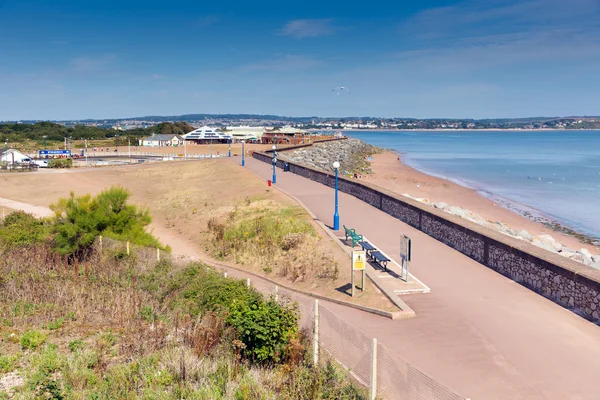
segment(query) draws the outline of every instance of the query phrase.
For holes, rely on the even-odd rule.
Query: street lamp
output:
[[[277,157],[277,153],[276,149],[277,149],[276,145],[274,145],[272,146],[273,152],[273,160],[272,158],[273,168],[272,183],[275,184],[276,184],[276,169]]]
[[[245,140],[242,140],[242,153],[241,166],[245,166],[245,149],[244,151]]]
[[[43,136],[44,142],[44,150],[47,150],[46,143],[47,136],[45,135]]]
[[[333,168],[335,169],[335,210],[333,220],[333,230],[337,231],[338,229],[339,231],[339,222],[338,201],[338,172],[340,165],[339,161],[338,163],[336,160],[333,164]]]
[[[230,137],[228,140],[228,157],[231,157],[231,143],[232,139]]]
[[[5,153],[8,149],[8,139],[6,139],[5,144]]]

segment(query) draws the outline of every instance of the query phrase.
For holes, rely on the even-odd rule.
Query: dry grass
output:
[[[163,243],[171,245],[174,254],[209,256],[206,246],[211,240],[207,227],[209,221],[214,218],[220,221],[236,209],[250,204],[257,209],[265,204],[279,209],[297,206],[291,199],[277,191],[268,190],[266,183],[228,160],[221,159],[106,168],[84,172],[56,173],[42,172],[21,177],[0,176],[0,185],[3,189],[2,197],[46,206],[61,197],[66,197],[72,189],[78,194],[89,193],[95,194],[117,183],[132,191],[132,202],[148,207],[154,220],[151,226],[153,232]],[[285,276],[269,273],[271,278],[288,283],[292,282],[286,276],[297,276],[293,284],[297,288],[348,301],[350,297],[339,289],[350,283],[349,256],[336,245],[303,210],[297,217],[310,222],[317,235],[302,243],[302,252],[296,249],[293,253],[301,253],[309,269],[299,268],[293,257],[276,260],[278,265],[285,265]],[[392,311],[397,308],[368,280],[366,290],[351,301],[364,305]],[[339,271],[338,279],[299,279],[310,275],[309,271],[318,271],[322,259],[332,260],[327,264],[331,267],[337,264]],[[265,262],[249,263],[241,259],[237,266],[265,275]],[[41,193],[39,187],[45,187]],[[326,271],[320,275],[328,275]]]
[[[239,356],[243,346],[217,314],[208,312],[200,317],[169,309],[167,299],[159,299],[143,289],[141,281],[146,282],[156,268],[134,257],[121,258],[111,249],[93,253],[85,276],[85,265],[77,275],[74,265],[66,265],[43,246],[4,251],[0,261],[0,398],[26,399],[30,398],[111,399],[117,398],[206,399],[310,399],[323,397],[321,393],[334,393],[333,398],[349,393],[345,398],[365,399],[365,391],[349,383],[344,374],[339,372],[331,379],[331,365],[312,369],[306,358],[306,344],[299,340],[290,342],[286,364],[271,366],[250,365]],[[161,271],[166,269],[164,286],[168,286],[178,267],[166,264],[157,266]],[[61,324],[54,324],[58,319],[64,319]]]

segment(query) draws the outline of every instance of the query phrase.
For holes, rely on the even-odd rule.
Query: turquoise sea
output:
[[[428,174],[444,178],[474,189],[516,211],[527,212],[554,221],[582,233],[600,238],[600,131],[577,130],[573,131],[416,131],[362,132],[344,131],[346,135],[357,138],[374,145],[395,150],[403,155],[403,159],[406,164]]]

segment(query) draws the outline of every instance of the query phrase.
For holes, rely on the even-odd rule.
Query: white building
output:
[[[9,149],[7,150],[0,150],[0,162],[5,163],[11,164],[16,163],[31,163],[31,158],[17,150],[13,149]]]
[[[265,127],[238,126],[232,126],[226,128],[227,134],[237,141],[241,140],[252,141],[260,140],[265,132]]]
[[[176,146],[183,145],[184,137],[178,135],[170,134],[154,134],[151,136],[147,137],[140,140],[140,145],[145,146],[157,147]]]
[[[187,141],[193,141],[198,143],[203,142],[209,141],[226,142],[233,138],[232,137],[229,132],[221,132],[216,129],[206,126],[201,127],[184,135],[183,138]]]

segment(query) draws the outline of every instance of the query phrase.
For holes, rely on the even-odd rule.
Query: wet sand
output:
[[[577,250],[585,248],[594,254],[598,254],[599,249],[591,245],[582,243],[578,238],[555,231],[518,213],[507,208],[503,205],[483,196],[475,190],[461,186],[448,180],[431,176],[421,172],[402,163],[399,155],[395,152],[387,151],[381,154],[374,155],[374,159],[371,163],[372,175],[363,175],[362,179],[369,182],[400,194],[407,194],[413,197],[426,198],[433,202],[444,202],[451,206],[462,207],[480,215],[491,222],[501,222],[507,226],[518,231],[523,229],[533,236],[545,234],[551,235],[554,239],[571,248]]]

